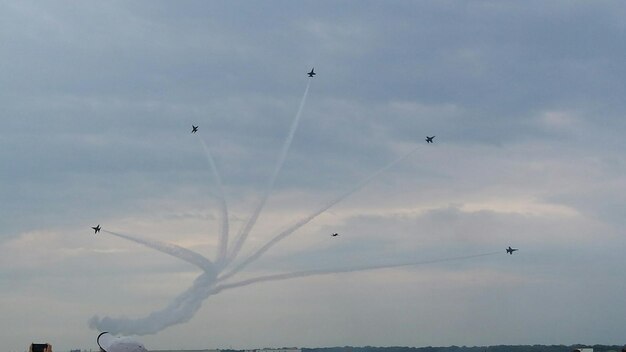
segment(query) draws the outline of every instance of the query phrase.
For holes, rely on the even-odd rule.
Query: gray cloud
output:
[[[295,220],[303,217],[434,133],[437,142],[420,149],[408,160],[294,234],[242,275],[267,274],[351,263],[446,255],[519,243],[520,255],[417,269],[355,274],[260,285],[212,297],[190,323],[147,339],[146,346],[161,348],[228,347],[235,340],[248,347],[287,345],[364,344],[448,345],[453,344],[619,342],[623,320],[623,253],[624,123],[623,19],[626,8],[619,3],[555,2],[326,2],[155,2],[149,3],[5,3],[0,5],[0,106],[0,252],[13,259],[1,270],[0,298],[10,303],[1,313],[16,326],[32,326],[43,308],[65,318],[74,333],[39,325],[57,349],[94,347],[85,319],[97,312],[121,311],[138,316],[164,304],[197,274],[189,267],[125,244],[90,236],[89,225],[106,221],[111,229],[150,236],[214,255],[219,228],[215,186],[200,145],[189,133],[193,122],[211,147],[224,182],[234,232],[246,218],[265,187],[306,84],[305,71],[317,67],[302,120],[268,203],[243,253],[251,253]],[[32,339],[16,328],[1,336],[8,349],[19,350]],[[49,248],[57,251],[52,262],[38,260]],[[282,328],[280,336],[267,329],[267,318]],[[143,299],[152,284],[159,297]],[[341,232],[340,241],[329,241],[329,232]],[[239,335],[244,320],[251,334]],[[36,291],[40,279],[50,290]],[[66,298],[67,286],[76,289]]]

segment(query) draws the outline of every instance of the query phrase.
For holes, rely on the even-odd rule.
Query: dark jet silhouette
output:
[[[101,229],[100,225],[99,224],[95,227],[93,227],[91,228],[95,231],[94,234],[98,233]]]
[[[196,126],[192,125],[192,129],[191,133],[195,133],[198,131],[198,127],[200,126]]]
[[[312,77],[316,75],[315,71],[314,73],[314,68],[312,68],[312,69],[308,74],[307,72],[308,76],[308,77]]]
[[[513,254],[513,252],[518,250],[519,249],[512,248],[509,246],[506,250],[507,253],[511,255]]]
[[[339,235],[338,233],[335,233],[331,234],[331,237],[335,237]]]
[[[430,137],[426,136],[426,142],[429,143],[433,143],[433,138],[434,140],[435,136]]]

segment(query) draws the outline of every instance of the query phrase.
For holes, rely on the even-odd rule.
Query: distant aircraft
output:
[[[433,138],[434,140],[435,136],[430,137],[426,136],[426,142],[429,143],[433,143]]]
[[[507,253],[511,255],[513,254],[513,252],[518,250],[519,249],[512,248],[509,246],[506,250]]]
[[[101,350],[105,352],[146,352],[148,351],[143,344],[131,338],[127,337],[113,337],[109,332],[104,332],[97,336],[97,343]]]
[[[331,237],[335,237],[339,235],[338,233],[335,233],[331,234]]]
[[[196,126],[192,125],[192,129],[191,133],[195,133],[198,131],[198,127],[200,126]]]
[[[315,71],[314,73],[314,68],[312,68],[312,70],[308,73],[307,73],[309,77],[312,77],[316,75]]]
[[[98,233],[101,229],[100,225],[99,224],[95,227],[93,227],[91,228],[95,231],[94,234]]]

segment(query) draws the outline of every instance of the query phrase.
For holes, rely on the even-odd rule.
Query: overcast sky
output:
[[[316,69],[294,138],[272,193],[241,252],[240,261],[286,228],[309,215],[402,155],[415,152],[272,248],[232,280],[298,271],[426,261],[497,252],[489,256],[391,269],[327,275],[260,283],[211,295],[191,320],[139,338],[149,349],[356,346],[425,346],[518,344],[626,344],[626,216],[626,85],[626,4],[615,1],[356,1],[105,1],[1,1],[0,6],[0,336],[4,351],[23,351],[32,342],[50,342],[58,352],[72,348],[95,349],[97,332],[86,323],[93,316],[141,318],[166,306],[202,273],[198,268],[170,256],[103,232],[94,237],[91,226],[184,247],[215,260],[220,230],[219,190],[200,141],[204,141],[214,156],[228,202],[231,241],[262,198],[309,80],[305,72]],[[503,251],[508,245],[521,249],[511,257]],[[425,135],[436,135],[435,144],[425,144]],[[190,134],[192,124],[200,126],[197,135]]]

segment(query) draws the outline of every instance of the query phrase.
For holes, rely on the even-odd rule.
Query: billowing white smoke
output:
[[[205,299],[216,292],[214,289],[216,281],[214,276],[205,272],[196,279],[191,287],[179,295],[168,305],[162,309],[151,313],[146,317],[137,319],[121,318],[112,318],[108,317],[100,318],[97,316],[92,317],[89,321],[90,328],[102,331],[107,331],[115,335],[119,334],[128,335],[143,335],[156,333],[170,326],[187,322],[191,319],[200,308]]]
[[[144,239],[134,236],[112,232],[103,229],[102,232],[106,233],[144,245],[187,262],[200,268],[203,272],[194,282],[190,288],[178,296],[164,309],[150,313],[147,317],[138,319],[116,318],[105,317],[101,319],[96,315],[89,320],[89,327],[101,331],[107,331],[113,334],[138,335],[153,334],[169,326],[186,322],[198,311],[202,303],[213,291],[216,282],[218,270],[210,260],[195,252],[173,244],[163,243],[158,241]]]
[[[108,332],[104,332],[99,334],[96,340],[101,350],[105,352],[148,352],[148,351],[143,344],[130,337],[115,337]]]

